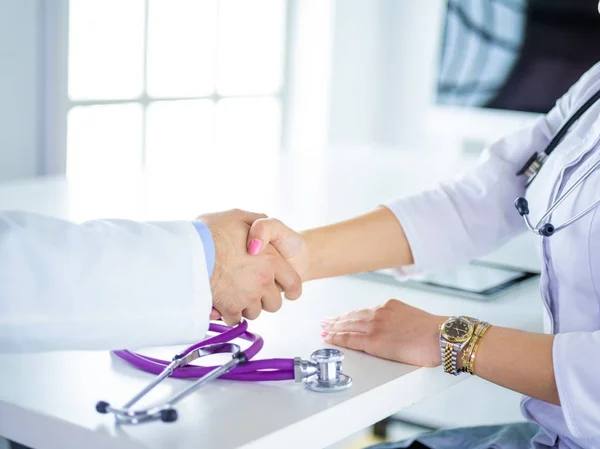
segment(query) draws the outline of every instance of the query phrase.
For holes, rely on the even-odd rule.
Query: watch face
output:
[[[473,325],[467,320],[463,318],[454,318],[449,320],[443,325],[442,330],[442,335],[449,341],[453,343],[459,342],[463,342],[470,338],[473,332]]]

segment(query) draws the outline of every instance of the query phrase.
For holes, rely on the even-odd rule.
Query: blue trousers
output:
[[[436,431],[424,434],[412,439],[389,443],[384,443],[369,447],[368,449],[408,449],[412,448],[443,449],[543,449],[548,447],[533,441],[536,436],[541,430],[537,424],[524,422],[514,424],[452,429]]]

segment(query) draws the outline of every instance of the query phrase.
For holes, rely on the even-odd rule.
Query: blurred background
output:
[[[188,218],[193,214],[236,206],[276,214],[296,227],[310,226],[362,212],[388,198],[408,194],[470,165],[486,145],[545,114],[571,85],[600,58],[600,18],[595,0],[0,0],[0,182],[23,183],[41,176],[66,176],[71,186],[67,202],[59,188],[54,204],[10,188],[2,204],[56,213],[77,219],[103,215],[132,216],[140,200],[123,188],[123,182],[144,175],[159,180],[145,197],[157,217]],[[462,383],[443,397],[428,399],[402,412],[403,425],[390,435],[386,426],[379,426],[378,435],[399,438],[448,424],[454,404],[468,393]],[[498,404],[487,415],[475,406],[473,414],[453,426],[519,420],[518,395],[480,383],[481,401]],[[362,447],[373,439],[370,431],[335,447]],[[188,190],[187,180],[202,178],[202,188]],[[115,201],[131,195],[132,201]]]
[[[596,0],[343,0],[69,0],[0,0],[0,180],[39,175],[67,173],[67,177],[126,176],[143,170],[154,173],[188,173],[196,168],[237,158],[239,164],[276,158],[280,152],[320,153],[337,149],[374,148],[419,152],[426,148],[447,152],[478,151],[488,143],[548,110],[573,81],[599,59],[600,47],[589,44],[600,32]]]

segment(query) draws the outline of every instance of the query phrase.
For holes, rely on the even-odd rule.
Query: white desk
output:
[[[136,427],[115,427],[110,417],[95,413],[94,403],[101,399],[119,404],[151,379],[107,353],[87,352],[0,356],[0,434],[34,448],[84,447],[89,448],[267,448],[324,447],[387,416],[465,379],[445,375],[438,369],[420,369],[374,358],[354,351],[346,351],[345,371],[355,379],[352,388],[339,394],[315,394],[292,382],[249,384],[218,380],[179,404],[179,420],[173,424],[154,423]],[[339,154],[318,165],[305,158],[285,157],[279,168],[257,183],[242,169],[232,169],[216,178],[216,170],[199,172],[200,180],[105,180],[101,184],[94,180],[68,183],[60,179],[22,181],[0,187],[0,208],[22,208],[79,220],[99,216],[115,216],[139,218],[171,218],[192,217],[195,213],[237,206],[277,215],[297,227],[314,225],[363,211],[385,200],[423,187],[423,177],[415,169],[415,161],[403,154]],[[541,329],[541,311],[537,285],[531,283],[513,294],[487,304],[350,278],[343,278],[307,283],[302,299],[285,305],[278,314],[264,315],[250,327],[264,336],[266,344],[259,357],[308,357],[313,350],[323,346],[319,333],[319,320],[354,309],[372,307],[393,296],[438,314],[468,314],[502,325],[534,330]],[[169,380],[156,391],[162,396],[183,386],[183,381]],[[425,182],[429,184],[456,167],[448,161]],[[432,166],[426,157],[419,162],[420,167]],[[498,259],[511,259],[512,249]]]

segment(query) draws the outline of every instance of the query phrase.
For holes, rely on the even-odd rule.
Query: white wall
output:
[[[285,94],[286,106],[284,144],[285,150],[320,153],[328,142],[330,111],[331,73],[333,49],[333,29],[335,0],[292,0],[288,2],[292,19],[288,24],[288,66],[286,72],[286,90]]]
[[[40,111],[39,60],[38,53],[40,45],[40,0],[0,0],[0,181],[15,178],[32,176],[38,173],[39,123]]]
[[[329,140],[334,145],[364,145],[376,140],[381,109],[378,88],[382,76],[381,72],[382,68],[381,59],[382,55],[381,36],[382,7],[385,2],[378,0],[336,0],[333,24],[333,48],[332,71]]]
[[[395,146],[422,143],[425,132],[425,115],[433,100],[439,44],[445,1],[441,0],[416,1],[412,0],[338,0],[336,4],[334,30],[334,54],[332,72],[331,117],[330,142],[334,145],[370,145],[377,144]]]
[[[532,114],[465,108],[450,109],[435,106],[435,93],[445,14],[446,0],[337,0],[335,4],[331,94],[329,143],[334,146],[385,147],[416,149],[427,147],[439,148],[443,151],[462,151],[470,146],[478,149],[534,119]]]
[[[382,62],[382,77],[379,90],[384,120],[377,136],[378,141],[388,145],[398,145],[410,147],[416,145],[433,144],[437,138],[428,126],[426,118],[435,100],[435,90],[446,0],[408,1],[381,0],[384,5],[384,27],[382,27],[382,43],[386,48],[386,56]]]

